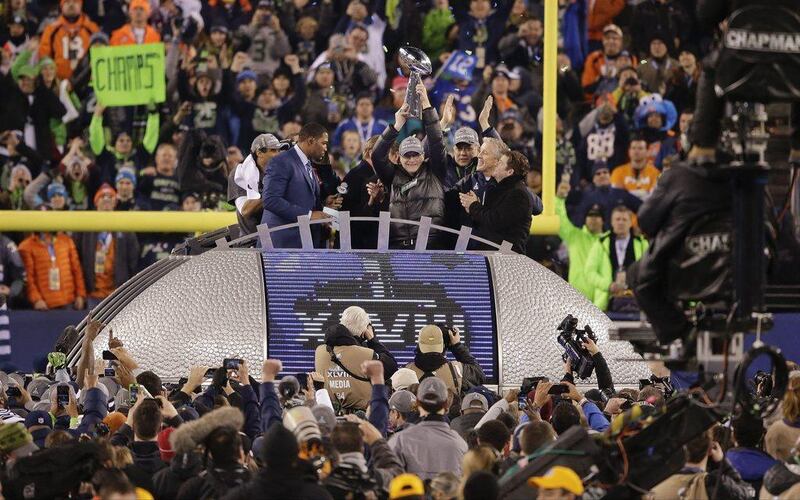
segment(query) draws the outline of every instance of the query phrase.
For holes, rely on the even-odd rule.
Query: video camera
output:
[[[563,347],[565,351],[562,355],[562,359],[565,363],[570,358],[572,368],[577,374],[578,378],[585,379],[590,377],[594,369],[594,364],[590,352],[582,345],[588,340],[597,341],[597,337],[587,324],[582,331],[577,329],[578,320],[571,315],[567,315],[566,317],[557,328],[558,333],[557,338],[558,343]]]
[[[655,375],[651,375],[650,379],[639,379],[639,388],[640,392],[645,386],[653,386],[661,390],[665,399],[669,399],[674,392],[674,388],[670,380],[669,376],[665,377],[658,377]]]

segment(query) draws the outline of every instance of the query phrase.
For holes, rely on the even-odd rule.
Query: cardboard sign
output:
[[[90,54],[93,87],[98,100],[103,106],[128,106],[162,102],[166,100],[165,53],[163,42],[149,44],[99,47],[91,47]]]

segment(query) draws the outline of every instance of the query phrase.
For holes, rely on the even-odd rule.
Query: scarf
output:
[[[443,353],[434,352],[428,353],[422,353],[417,347],[415,355],[414,362],[418,368],[419,368],[424,372],[434,372],[446,363],[447,361]]]

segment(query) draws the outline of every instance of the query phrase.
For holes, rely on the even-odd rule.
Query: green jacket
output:
[[[431,9],[425,16],[423,22],[423,31],[422,46],[431,60],[438,60],[439,56],[443,53],[447,45],[446,33],[449,27],[455,23],[455,18],[449,9]]]
[[[590,250],[586,264],[586,276],[589,283],[593,290],[593,296],[592,301],[598,308],[604,311],[607,309],[609,300],[609,287],[613,281],[610,248],[610,233],[605,233],[594,244]],[[649,246],[647,240],[640,236],[632,236],[634,254],[635,262],[640,259]]]
[[[569,265],[568,282],[576,289],[585,295],[589,300],[593,300],[594,289],[589,282],[586,273],[586,265],[590,250],[596,241],[600,238],[601,234],[592,234],[585,226],[578,228],[573,224],[567,214],[564,199],[555,197],[555,211],[560,220],[559,231],[559,236],[568,249],[569,259]]]

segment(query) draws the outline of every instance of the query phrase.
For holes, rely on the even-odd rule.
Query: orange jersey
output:
[[[62,16],[46,27],[40,39],[39,52],[40,58],[47,57],[53,59],[56,65],[57,76],[60,80],[69,78],[77,64],[86,54],[89,49],[89,42],[91,35],[99,31],[98,26],[83,13],[74,23],[70,23]]]
[[[122,27],[114,31],[110,39],[110,45],[114,46],[125,45],[130,45],[137,44],[137,40],[133,28],[130,24],[127,24]],[[144,29],[143,44],[160,42],[161,40],[160,34],[148,24]]]
[[[655,187],[657,180],[660,175],[659,170],[649,162],[638,175],[636,175],[630,162],[619,166],[614,169],[611,175],[611,183],[613,187],[625,190],[641,199],[646,199]]]

